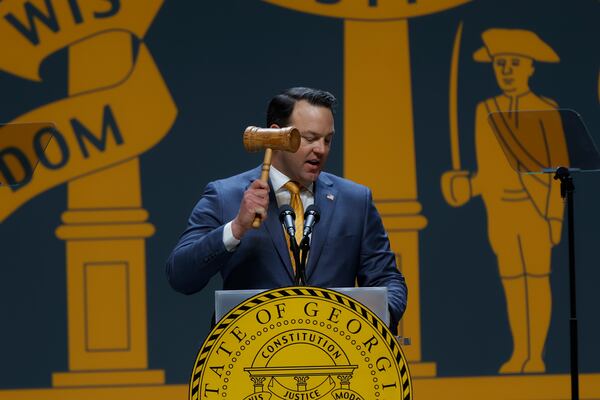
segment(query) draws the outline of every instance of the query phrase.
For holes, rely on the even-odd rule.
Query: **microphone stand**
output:
[[[296,232],[294,226],[295,214],[292,208],[288,205],[285,205],[280,208],[279,219],[283,227],[285,232],[289,238],[289,244],[291,253],[292,253],[294,264],[296,268],[294,279],[294,283],[299,286],[302,276],[299,272],[301,266],[300,255],[300,251],[295,235]]]
[[[301,276],[299,272],[301,267],[300,254],[300,249],[297,243],[295,236],[288,233],[288,235],[290,239],[290,249],[293,255],[296,268],[294,280],[296,285],[302,285],[305,283],[300,283],[301,277]]]
[[[570,316],[569,320],[570,324],[570,364],[571,386],[571,400],[579,400],[579,381],[578,358],[578,326],[576,310],[576,288],[575,269],[574,208],[573,196],[574,190],[573,179],[568,168],[564,167],[559,167],[556,171],[554,178],[556,180],[560,180],[561,184],[561,198],[566,199],[567,207],[568,229],[569,267],[569,274]]]
[[[307,285],[305,270],[306,272],[306,264],[308,253],[310,249],[310,240],[309,236],[304,236],[300,243],[301,259],[300,263],[297,266],[297,274],[299,277],[302,285]]]
[[[315,224],[319,221],[320,217],[318,209],[315,205],[310,205],[305,214],[305,220],[303,236],[298,246],[295,236],[295,230],[293,226],[294,213],[290,206],[285,205],[280,208],[280,219],[290,239],[290,249],[294,258],[296,269],[294,279],[295,285],[307,285],[306,270],[306,263],[310,246],[310,234]]]

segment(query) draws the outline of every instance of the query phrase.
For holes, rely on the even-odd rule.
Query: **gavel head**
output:
[[[243,143],[247,152],[255,152],[269,148],[273,150],[280,150],[284,151],[295,152],[298,150],[300,143],[300,133],[295,127],[273,128],[260,128],[252,126],[248,126],[243,135]]]

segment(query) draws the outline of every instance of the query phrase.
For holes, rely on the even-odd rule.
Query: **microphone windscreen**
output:
[[[283,223],[283,219],[284,219],[286,215],[291,215],[294,220],[296,218],[295,213],[293,209],[289,204],[284,204],[286,205],[282,205],[279,209],[279,218],[281,223]]]
[[[314,220],[315,218],[315,223],[319,222],[320,216],[320,211],[319,207],[314,204],[308,206],[305,212],[305,222],[312,213]]]

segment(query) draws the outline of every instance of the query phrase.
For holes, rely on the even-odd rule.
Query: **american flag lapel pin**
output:
[[[327,194],[326,197],[328,200],[333,201],[335,197],[334,196],[333,194]]]

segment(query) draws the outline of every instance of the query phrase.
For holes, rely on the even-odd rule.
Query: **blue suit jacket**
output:
[[[294,285],[294,275],[283,230],[278,218],[278,208],[273,189],[271,190],[268,217],[259,228],[246,233],[234,252],[227,251],[223,243],[223,226],[236,217],[244,192],[252,182],[260,177],[260,167],[238,175],[209,183],[189,219],[188,226],[169,258],[167,264],[167,273],[170,284],[178,291],[188,294],[200,291],[216,273],[221,273],[224,289],[250,289],[283,287]],[[321,217],[312,234],[311,245],[306,268],[307,283],[311,286],[324,287],[354,287],[356,282],[361,286],[387,286],[392,326],[400,319],[406,307],[407,291],[404,279],[398,270],[380,217],[373,203],[370,190],[366,187],[322,171],[314,187],[315,204],[320,208]]]

